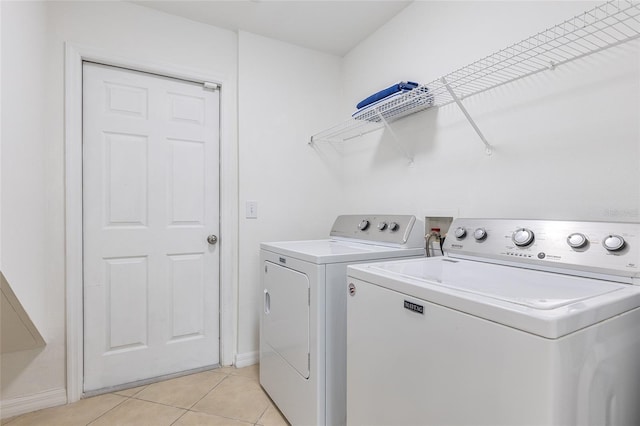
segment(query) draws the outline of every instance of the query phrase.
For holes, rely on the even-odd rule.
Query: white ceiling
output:
[[[235,31],[242,30],[339,56],[343,56],[360,42],[379,28],[406,7],[412,1],[396,0],[326,0],[322,1],[310,0],[283,1],[275,0],[208,0],[204,1],[182,0],[141,0],[133,3],[196,21]]]

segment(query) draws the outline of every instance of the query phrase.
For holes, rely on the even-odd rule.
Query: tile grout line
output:
[[[248,379],[252,379],[254,378],[243,375],[230,373],[225,373],[225,377],[219,382],[197,401],[190,406],[190,407],[186,409],[185,413],[176,420],[172,425],[176,423],[178,420],[189,412],[193,413],[222,418],[248,424],[255,426],[262,426],[257,423],[262,417],[266,411],[269,407],[268,405],[265,409],[255,422],[248,422],[244,420],[232,417],[225,416],[220,414],[216,414],[204,412],[191,409],[212,392],[226,380],[231,376],[236,377],[243,377]]]
[[[127,401],[131,399],[131,397],[125,397],[122,395],[116,395],[119,396],[124,397],[125,399],[106,411],[95,418],[88,423],[87,422],[87,426],[91,425],[91,424],[96,422],[97,420],[113,410],[123,404]],[[115,395],[117,394],[113,394],[111,395]]]
[[[253,380],[255,378],[239,374],[228,373],[224,379],[223,379],[201,398],[192,405],[188,410],[193,413],[197,413],[202,414],[209,416],[214,416],[243,423],[250,424],[254,426],[263,426],[258,423],[264,414],[269,408],[269,404],[255,421],[256,422],[249,422],[245,420],[233,417],[223,416],[222,414],[218,414],[208,413],[204,411],[200,411],[192,410],[197,404],[205,398],[226,380],[231,376],[236,377],[241,377],[245,379]]]
[[[228,379],[229,375],[230,374],[225,374],[225,377],[221,380],[212,388],[207,392],[199,399],[190,406],[187,410],[189,411],[198,412],[196,411],[191,409],[196,405],[212,392],[222,383]]]
[[[254,422],[254,426],[261,426],[258,422],[260,421],[270,407],[271,403],[270,402],[267,406],[258,417],[256,421]]]
[[[207,415],[208,416],[213,416],[248,424],[255,426],[263,426],[258,424],[258,423],[266,411],[270,407],[268,405],[255,422],[250,422],[240,419],[232,417],[224,416],[224,415],[192,410],[193,407],[198,404],[201,400],[205,398],[226,380],[231,376],[236,377],[240,377],[251,380],[257,380],[259,384],[259,378],[249,377],[251,376],[246,375],[229,373],[225,373],[225,378],[217,384],[208,392],[201,398],[192,405],[187,411],[189,412]]]
[[[186,408],[177,406],[169,404],[156,401],[153,401],[140,398],[139,398],[132,397],[128,399],[133,399],[137,401],[149,403],[163,406],[171,408],[174,408],[182,410],[189,410]]]
[[[134,399],[138,401],[142,401],[146,402],[153,403],[165,406],[184,410],[193,411],[189,409],[196,404],[217,387],[222,382],[227,379],[228,375],[227,373],[220,373],[224,375],[224,378],[222,379],[208,391],[206,392],[204,396],[188,407],[181,407],[174,405],[170,404],[143,398],[138,396],[151,385],[149,385],[129,397],[129,399]]]
[[[190,412],[195,413],[200,413],[200,412],[190,409],[192,408],[203,399],[208,395],[230,376],[229,375],[228,373],[224,373],[225,377],[221,380],[207,392],[199,399],[190,406],[189,408],[185,409],[184,413],[169,426],[172,426],[188,413]]]
[[[208,395],[230,376],[232,374],[224,373],[224,378],[214,386],[199,399],[195,402],[188,408],[180,407],[155,401],[146,400],[137,396],[143,392],[149,385],[134,394],[125,398],[128,398],[95,419],[90,423],[92,423],[112,410],[118,406],[129,400],[133,400],[156,404],[164,406],[179,409],[184,411],[175,421],[170,424],[173,425],[181,418],[189,412],[200,413],[200,412],[190,409],[194,406]],[[222,417],[237,421],[239,420],[222,416],[218,417]]]
[[[190,411],[186,410],[173,422],[172,422],[170,426],[172,426],[174,425],[183,417]]]

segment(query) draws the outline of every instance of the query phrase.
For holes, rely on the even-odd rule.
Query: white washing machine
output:
[[[290,423],[294,425],[344,425],[346,420],[346,269],[348,264],[380,260],[425,256],[424,224],[413,216],[403,215],[344,215],[337,218],[330,233],[330,239],[265,243],[261,243],[262,283],[264,302],[260,331],[260,383]]]
[[[350,266],[348,270],[347,419],[348,425],[631,425],[640,424],[640,224],[558,221],[457,219],[444,243],[445,257]]]

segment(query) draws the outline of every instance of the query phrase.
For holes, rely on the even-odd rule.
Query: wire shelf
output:
[[[420,86],[398,97],[384,101],[346,121],[321,132],[311,137],[311,143],[318,141],[344,141],[377,130],[394,121],[407,115],[432,107],[440,107],[456,101],[461,106],[459,100],[516,80],[563,64],[629,41],[640,37],[640,2],[625,0],[614,0],[605,3],[519,42],[448,74],[425,85]]]
[[[382,102],[372,108],[366,108],[358,112],[349,120],[328,129],[317,135],[312,137],[312,141],[321,140],[333,141],[337,140],[342,141],[348,140],[365,134],[383,127],[385,123],[389,123],[398,119],[433,106],[434,101],[434,97],[430,91],[425,86],[420,86],[414,89],[392,97],[388,100]]]

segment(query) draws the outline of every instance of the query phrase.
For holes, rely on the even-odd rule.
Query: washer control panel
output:
[[[455,230],[446,237],[444,248],[446,254],[452,257],[477,257],[510,263],[520,262],[526,265],[561,268],[567,268],[572,270],[632,277],[640,277],[640,223],[530,220],[496,219],[461,219],[454,220],[451,229]]]
[[[414,215],[342,215],[337,217],[330,233],[330,237],[337,237],[343,239],[352,239],[367,242],[374,244],[388,244],[415,248],[424,246],[424,223],[420,222]]]

